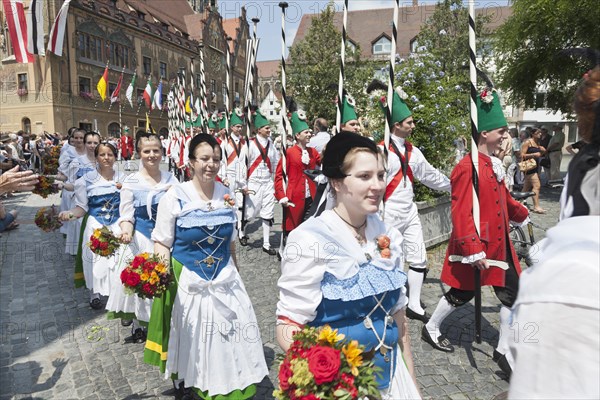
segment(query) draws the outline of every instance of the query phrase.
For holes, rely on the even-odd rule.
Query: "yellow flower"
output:
[[[156,273],[152,272],[152,273],[149,279],[149,283],[153,285],[160,281],[160,279]]]
[[[351,368],[352,373],[354,376],[358,376],[358,367],[363,364],[362,353],[362,349],[360,349],[358,341],[354,340],[342,348],[342,351],[345,356],[347,361]]]
[[[346,335],[342,334],[338,334],[338,329],[332,330],[329,325],[325,325],[320,331],[319,333],[318,340],[320,342],[325,342],[330,344],[334,344],[344,339]]]
[[[141,254],[141,258],[142,256],[146,261],[149,257],[149,253],[145,252]]]
[[[146,281],[149,279],[149,275],[145,272],[140,275],[140,279],[145,282]]]
[[[289,381],[290,384],[293,384],[299,387],[305,387],[311,384],[314,380],[314,375],[309,371],[308,361],[304,359],[297,358],[290,361],[293,374]]]
[[[95,229],[93,234],[94,238],[99,239],[101,237],[101,233],[99,229]]]
[[[157,264],[154,270],[155,271],[160,274],[164,273],[166,269],[166,266],[164,264],[158,263],[160,264]]]

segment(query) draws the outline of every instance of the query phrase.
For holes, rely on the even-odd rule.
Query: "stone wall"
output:
[[[433,200],[427,201],[417,202],[419,214],[422,225],[424,238],[426,247],[430,248],[441,243],[445,242],[449,239],[452,228],[450,200],[450,196],[444,196]]]

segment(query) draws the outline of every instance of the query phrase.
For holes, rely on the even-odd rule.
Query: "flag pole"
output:
[[[201,81],[201,88],[200,86],[201,94],[201,108],[203,116],[203,128],[205,133],[208,133],[208,111],[207,98],[205,77],[204,60],[203,51],[204,45],[200,43],[199,48],[200,69]]]
[[[119,80],[119,81],[115,90],[119,89],[117,94],[118,98],[117,100],[120,104],[120,87],[122,83],[125,67],[124,65]],[[111,110],[113,105],[112,97],[112,93],[110,99],[110,104],[107,112],[110,113]]]
[[[341,41],[340,64],[337,103],[336,126],[336,133],[339,133],[341,128],[342,113],[344,97],[345,66],[345,55],[347,36],[347,19],[349,0],[344,0],[343,17],[342,37]]]
[[[478,195],[478,174],[479,154],[476,140],[478,136],[478,129],[477,124],[478,118],[476,102],[477,94],[476,44],[475,23],[475,13],[474,0],[469,0],[469,55],[470,95],[471,139],[472,181],[473,208],[472,211],[475,228],[478,236],[480,236],[480,207]],[[477,343],[481,344],[481,319],[482,315],[481,306],[481,273],[479,269],[474,267],[475,301],[475,338]]]
[[[228,119],[230,114],[230,90],[231,78],[230,80],[231,72],[231,62],[230,43],[232,39],[229,35],[226,38],[226,81],[225,86],[226,86],[224,103],[226,118],[225,126],[227,131],[229,131],[229,123]]]

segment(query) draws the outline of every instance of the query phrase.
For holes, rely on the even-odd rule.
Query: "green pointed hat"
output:
[[[217,125],[219,121],[217,112],[216,112],[209,116],[208,121],[208,128],[211,129],[217,129]]]
[[[230,126],[239,125],[244,125],[243,119],[244,115],[241,109],[237,107],[231,112],[230,117]]]
[[[218,116],[218,129],[221,130],[226,128],[226,120],[225,113],[219,113]]]
[[[188,129],[186,128],[191,128],[192,124],[191,123],[190,118],[191,117],[187,116],[185,118],[185,128]]]
[[[507,126],[508,125],[503,112],[499,97],[495,90],[487,88],[477,97],[476,101],[478,120],[478,132],[489,131]]]
[[[303,110],[293,111],[290,121],[293,133],[295,135],[305,130],[309,129],[309,125],[306,121],[306,115]]]
[[[345,124],[351,120],[358,120],[358,117],[356,113],[355,106],[355,101],[353,97],[347,94],[344,98],[342,109],[342,117],[341,124]]]
[[[202,127],[202,119],[200,115],[197,115],[195,119],[193,117],[192,120],[192,127]]]
[[[259,129],[270,124],[269,120],[257,109],[253,115],[252,117],[252,121],[255,129]]]
[[[392,123],[401,122],[412,115],[411,111],[403,99],[407,99],[407,95],[399,86],[393,92],[392,115]],[[384,107],[388,107],[385,104]]]

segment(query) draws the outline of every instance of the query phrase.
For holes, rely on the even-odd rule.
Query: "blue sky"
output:
[[[219,0],[219,11],[224,18],[234,18],[240,15],[242,6],[246,7],[251,30],[252,28],[251,18],[258,17],[260,21],[257,26],[257,35],[260,39],[258,57],[259,61],[279,59],[281,55],[281,10],[278,6],[280,0],[252,0],[248,1],[234,0]],[[287,45],[291,46],[300,21],[303,15],[317,13],[323,10],[330,1],[324,0],[287,0],[289,5],[286,18],[286,37]],[[395,4],[395,0],[349,0],[349,11],[356,10],[382,8],[392,8]],[[509,6],[510,0],[475,0],[475,7],[498,6]],[[335,0],[336,10],[343,11],[343,0]],[[419,4],[436,4],[436,0],[419,0]],[[413,1],[407,0],[400,0],[401,6],[411,6]]]

